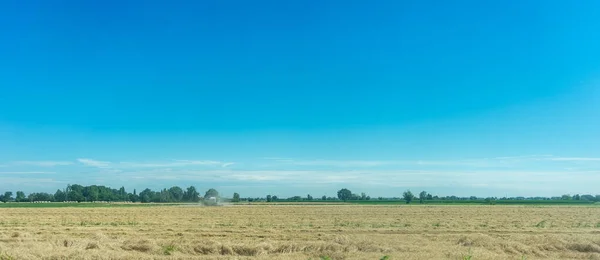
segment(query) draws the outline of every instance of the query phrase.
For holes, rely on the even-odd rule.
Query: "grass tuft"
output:
[[[471,260],[473,259],[473,255],[472,254],[471,249],[469,249],[468,253],[461,258],[464,260]]]
[[[0,252],[0,260],[16,260],[16,258],[15,258],[10,255],[6,253]]]
[[[545,220],[543,220],[539,222],[535,225],[535,227],[540,228],[544,228],[546,227],[546,223],[547,221]]]
[[[91,242],[87,244],[85,249],[87,250],[94,249],[98,249],[99,247],[99,245],[95,242]]]
[[[176,249],[175,245],[171,244],[169,245],[163,246],[162,251],[164,255],[172,255],[176,250]]]

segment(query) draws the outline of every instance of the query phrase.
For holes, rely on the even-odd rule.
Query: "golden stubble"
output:
[[[600,207],[564,206],[429,206],[425,205],[395,206],[321,205],[274,205],[265,204],[219,207],[164,206],[146,207],[85,208],[0,208],[0,259],[263,259],[318,259],[325,256],[335,259],[379,259],[386,255],[391,259],[470,259],[600,259]]]

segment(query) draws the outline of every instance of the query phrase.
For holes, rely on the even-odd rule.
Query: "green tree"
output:
[[[310,201],[314,200],[313,199],[313,198],[309,193],[307,196],[307,200]]]
[[[139,197],[141,202],[144,203],[152,202],[152,200],[154,196],[154,192],[147,188],[145,189],[139,193]]]
[[[184,195],[184,199],[187,201],[192,202],[198,202],[199,200],[199,194],[194,186],[189,186],[191,187],[188,187]]]
[[[234,193],[233,196],[232,202],[239,202],[240,200],[240,195],[238,193]]]
[[[164,189],[159,193],[160,202],[171,202],[172,200],[170,192],[166,189]]]
[[[74,185],[68,185],[68,189],[69,191],[67,194],[68,198],[69,199],[67,200],[80,202],[85,200],[85,196],[84,198],[83,193],[84,188],[83,186],[76,184],[72,184]]]
[[[433,200],[433,196],[432,195],[428,193],[426,199],[429,200]]]
[[[29,194],[28,199],[30,201],[53,201],[53,195],[46,193],[43,192],[39,193],[33,193]]]
[[[278,200],[278,197],[275,195],[272,196],[272,201],[275,202]]]
[[[360,200],[366,200],[367,196],[366,193],[362,192],[361,195]]]
[[[328,199],[327,198],[326,195],[323,195],[321,199],[322,200],[324,201]]]
[[[580,195],[578,194],[576,194],[573,196],[573,200],[580,200]]]
[[[85,198],[86,201],[92,201],[109,200],[104,198],[107,196],[102,196],[102,199],[101,196],[101,189],[100,187],[95,185],[91,185],[91,186],[84,187],[83,190],[82,194]]]
[[[485,203],[492,205],[495,205],[496,203],[495,199],[496,200],[494,197],[489,197],[484,200],[485,202]]]
[[[0,201],[5,202],[12,201],[12,192],[8,191],[7,191],[3,194],[5,195],[0,196]]]
[[[420,191],[419,197],[419,201],[421,204],[425,202],[424,201],[427,197],[427,193],[426,191],[422,191],[421,193]]]
[[[26,197],[23,191],[17,191],[16,194],[16,201],[18,202],[22,202],[26,201]]]
[[[271,195],[267,195],[266,197],[266,201],[269,202],[273,201],[272,200],[272,196]]]
[[[122,187],[119,189],[118,196],[119,194],[118,199],[120,201],[126,201],[128,197],[128,194],[126,192],[124,187]]]
[[[337,195],[340,200],[346,201],[352,198],[352,192],[349,190],[345,188],[343,188],[337,192]]]
[[[589,194],[584,194],[586,195],[581,195],[581,199],[580,197],[581,200],[590,201],[595,201],[595,197]]]
[[[66,197],[65,192],[61,191],[63,190],[58,189],[54,195],[54,201],[58,202],[62,202],[66,200]]]
[[[177,186],[172,186],[174,187],[169,188],[170,197],[175,201],[177,202],[181,202],[183,200],[184,192],[181,188]]]
[[[218,198],[219,196],[219,192],[212,188],[208,190],[207,190],[205,194],[204,198],[207,199],[211,197],[213,197]]]
[[[128,196],[128,200],[132,202],[137,202],[139,201],[139,197],[135,192],[133,193],[129,193]]]
[[[406,204],[408,204],[412,201],[414,197],[413,193],[409,190],[408,190],[403,193],[403,197],[406,202]]]

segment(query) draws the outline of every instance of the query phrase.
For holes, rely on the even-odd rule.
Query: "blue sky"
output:
[[[399,196],[403,190],[426,190],[439,195],[520,196],[600,193],[600,78],[600,22],[598,1],[457,1],[51,1],[11,1],[0,2],[0,190],[53,191],[70,183],[97,184],[134,189],[195,185],[202,190],[214,187],[226,194],[238,192],[243,196],[333,195],[343,187],[375,196]]]

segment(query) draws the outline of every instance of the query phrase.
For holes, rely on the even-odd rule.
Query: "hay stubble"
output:
[[[323,255],[335,259],[379,259],[386,255],[393,259],[460,259],[469,254],[475,259],[595,259],[600,259],[600,207],[473,206],[368,206],[346,205],[254,205],[223,207],[178,207],[58,208],[0,208],[0,257],[19,259],[278,259],[317,259]]]

